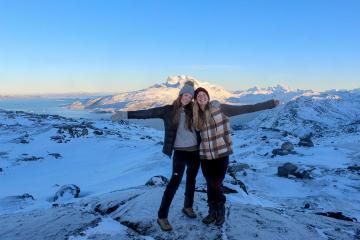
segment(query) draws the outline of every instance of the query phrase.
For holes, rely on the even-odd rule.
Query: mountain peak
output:
[[[270,88],[274,91],[285,92],[289,92],[293,91],[289,86],[285,84],[281,85],[282,84],[278,84],[275,86]]]
[[[260,92],[264,93],[265,92],[270,93],[268,92],[278,93],[282,93],[291,92],[294,90],[287,85],[284,85],[278,84],[270,87],[260,88],[256,86],[255,86],[251,88],[247,89],[247,92],[260,93]]]
[[[197,87],[200,85],[200,81],[195,78],[191,76],[185,75],[178,75],[176,76],[169,76],[165,84],[166,87],[177,88],[181,88],[184,84],[186,81],[190,81],[194,82],[194,86]]]

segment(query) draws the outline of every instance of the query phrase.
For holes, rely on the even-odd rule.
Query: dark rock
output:
[[[283,177],[288,177],[289,174],[294,175],[294,174],[298,168],[297,166],[291,163],[286,163],[282,166],[278,167],[278,176]]]
[[[20,142],[22,144],[28,144],[29,142],[29,141],[25,139],[21,139]]]
[[[273,149],[272,154],[271,158],[272,157],[273,157],[277,155],[282,156],[288,155],[291,154],[296,154],[296,152],[294,151],[289,151],[281,149]]]
[[[29,156],[31,157],[25,157],[19,160],[24,161],[35,161],[43,159],[43,157]]]
[[[142,140],[147,139],[152,139],[152,137],[150,136],[141,136],[140,139],[144,139]]]
[[[303,179],[310,179],[312,178],[310,174],[311,172],[311,170],[302,170],[300,171],[297,166],[291,163],[286,163],[282,166],[279,166],[278,169],[278,176],[283,177],[289,177],[289,175],[295,176],[296,178]]]
[[[281,146],[281,149],[285,151],[291,152],[294,151],[294,145],[292,143],[288,142],[284,142]]]
[[[351,171],[358,172],[360,171],[360,166],[355,165],[353,166],[349,166],[347,169]]]
[[[239,185],[242,190],[248,195],[247,187],[246,186],[241,180],[234,178],[235,179],[231,181],[231,184],[235,185]]]
[[[310,208],[310,204],[309,203],[305,203],[304,207],[305,209],[309,209]]]
[[[47,155],[49,155],[55,158],[55,159],[62,158],[62,155],[58,153],[50,153]]]
[[[310,179],[312,178],[310,174],[310,171],[308,170],[302,170],[304,171],[299,172],[301,171],[296,171],[293,175],[298,178],[301,179]]]
[[[235,173],[242,171],[246,169],[248,169],[251,167],[248,164],[244,163],[236,163],[231,165],[230,165],[227,171],[229,175],[234,176],[237,174]]]
[[[133,230],[139,234],[145,236],[143,235],[148,235],[149,229],[150,231],[153,225],[151,222],[147,223],[141,222],[136,222],[124,221],[120,221],[121,224]]]
[[[92,123],[88,123],[82,122],[81,124],[77,124],[67,125],[68,124],[62,125],[54,125],[54,127],[58,129],[57,133],[62,136],[60,138],[56,136],[51,138],[51,139],[56,141],[61,139],[63,143],[64,142],[67,142],[63,140],[65,140],[67,136],[71,138],[76,138],[83,137],[88,135],[88,129],[86,128],[95,128],[90,124]]]
[[[31,195],[27,193],[24,194],[20,196],[16,196],[17,199],[20,199],[24,200],[29,199],[34,200],[34,197]]]
[[[342,212],[319,212],[315,213],[315,214],[329,217],[341,220],[349,221],[353,222],[357,222],[357,219],[356,218],[352,218],[345,216],[344,216]]]
[[[118,209],[119,207],[124,205],[130,201],[140,196],[142,194],[135,194],[135,195],[128,197],[128,198],[121,201],[112,201],[107,204],[101,203],[95,205],[94,211],[97,213],[99,213],[104,216],[112,213]]]
[[[312,135],[313,134],[310,134],[301,138],[300,139],[299,143],[298,144],[299,146],[308,147],[313,147],[314,145],[311,139]]]
[[[145,185],[148,186],[166,186],[169,182],[169,181],[166,177],[159,175],[157,176],[155,176],[148,180]]]
[[[79,187],[73,184],[66,184],[68,185],[63,185],[56,193],[54,197],[53,201],[57,201],[59,199],[63,198],[66,193],[67,197],[69,195],[73,197],[73,198],[77,198],[79,197],[80,189]]]
[[[294,145],[292,143],[288,142],[284,142],[281,146],[281,148],[277,149],[273,149],[272,152],[272,157],[277,156],[275,155],[284,156],[290,154],[296,154],[296,152],[294,150]]]
[[[96,130],[92,132],[96,135],[103,135],[104,134],[103,131],[99,130]]]
[[[120,204],[114,204],[104,209],[105,208],[102,208],[101,204],[97,204],[94,210],[94,211],[100,213],[102,215],[107,215],[115,211],[119,208]]]
[[[224,194],[237,193],[238,193],[238,191],[229,187],[222,185],[222,189],[224,193]]]
[[[4,169],[0,168],[0,172],[3,172],[3,170]]]
[[[57,143],[61,143],[65,142],[65,138],[62,136],[57,135],[55,136],[50,137],[50,139],[57,142]]]
[[[82,131],[81,137],[82,136],[84,136],[88,135],[88,129],[87,128],[83,128]]]

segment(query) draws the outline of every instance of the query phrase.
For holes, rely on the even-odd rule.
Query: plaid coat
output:
[[[212,107],[210,108],[211,116],[209,122],[207,122],[204,128],[200,132],[201,141],[200,146],[200,155],[201,159],[205,159],[209,160],[223,157],[228,156],[233,153],[232,146],[232,142],[230,132],[230,128],[229,117],[273,108],[277,105],[274,100],[267,101],[251,105],[236,105],[220,104],[220,108]]]
[[[200,146],[200,158],[208,160],[221,158],[222,157],[228,156],[233,153],[232,146],[232,142],[230,132],[230,125],[229,118],[223,114],[219,108],[211,108],[210,111],[211,113],[209,121],[205,124],[204,128],[200,130],[201,141]]]

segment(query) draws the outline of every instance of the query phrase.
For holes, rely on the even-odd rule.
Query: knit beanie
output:
[[[184,85],[181,89],[179,93],[179,96],[184,95],[182,94],[188,93],[192,95],[193,98],[194,94],[194,83],[191,81],[186,81],[184,84]]]
[[[204,92],[208,97],[210,101],[210,97],[208,91],[204,88],[200,87],[196,89],[194,95],[194,99],[196,99],[198,94],[201,92]]]

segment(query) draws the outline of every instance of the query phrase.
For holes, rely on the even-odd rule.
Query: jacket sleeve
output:
[[[221,104],[220,107],[222,113],[229,117],[230,117],[243,114],[269,109],[276,107],[275,100],[270,100],[268,101],[267,101],[251,105],[237,105]]]
[[[167,106],[158,107],[145,110],[132,111],[128,111],[128,119],[144,119],[155,118],[159,118],[163,119],[166,113],[171,109],[171,105],[165,105]]]

